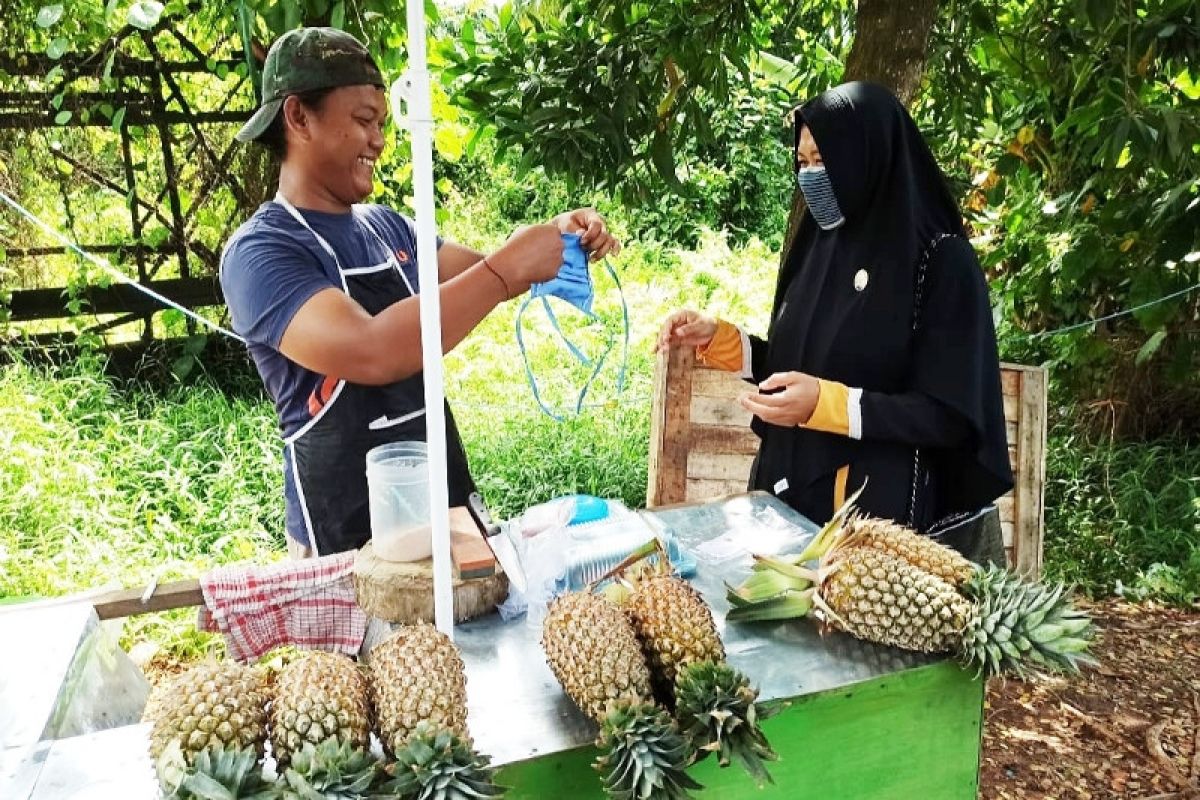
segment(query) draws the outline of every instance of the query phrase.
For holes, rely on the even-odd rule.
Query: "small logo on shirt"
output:
[[[855,290],[859,292],[863,291],[867,287],[869,280],[869,275],[866,269],[861,269],[855,274],[853,283]]]
[[[399,249],[395,251],[396,257],[399,263],[403,264],[407,263],[410,259],[408,254],[405,250]]]

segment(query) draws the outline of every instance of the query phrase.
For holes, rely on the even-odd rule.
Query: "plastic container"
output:
[[[407,441],[377,446],[367,453],[366,464],[372,544],[375,554],[384,560],[403,562],[419,561],[431,557],[432,549],[428,488],[428,450],[425,442]]]

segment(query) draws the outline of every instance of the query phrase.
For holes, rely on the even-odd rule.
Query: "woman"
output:
[[[750,488],[770,491],[814,521],[825,522],[850,491],[867,484],[857,504],[866,512],[928,530],[988,505],[1012,487],[1002,406],[997,349],[986,282],[940,171],[906,109],[887,89],[870,83],[848,83],[821,94],[795,111],[797,181],[809,207],[780,271],[767,338],[750,337],[732,324],[691,311],[675,312],[663,326],[658,347],[693,346],[704,364],[737,372],[758,384],[758,391],[740,397],[762,442],[750,478]]]

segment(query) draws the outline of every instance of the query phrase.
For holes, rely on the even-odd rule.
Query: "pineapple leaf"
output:
[[[474,752],[470,745],[449,729],[421,721],[398,751],[393,769],[395,777],[381,787],[387,796],[423,800],[458,800],[462,798],[476,798],[480,800],[503,796],[504,789],[493,782],[494,771],[490,767],[488,758]]]
[[[684,772],[694,755],[688,739],[681,733],[677,724],[663,709],[652,703],[636,702],[623,702],[614,705],[602,723],[597,745],[601,752],[594,765],[601,774],[606,793],[614,800],[633,800],[637,798],[661,798],[665,800],[685,800],[691,796],[691,791],[703,788]]]
[[[732,608],[726,615],[726,619],[731,622],[750,622],[794,619],[807,616],[813,608],[815,595],[812,589],[801,591],[790,590],[773,599]]]
[[[676,712],[681,727],[701,758],[710,753],[716,753],[720,767],[726,767],[736,758],[760,786],[773,781],[763,762],[777,760],[777,755],[770,746],[758,725],[757,690],[751,687],[748,678],[724,662],[697,662],[687,666],[677,675],[675,691],[677,701]]]

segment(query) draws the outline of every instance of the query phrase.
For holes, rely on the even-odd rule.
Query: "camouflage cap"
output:
[[[385,86],[380,70],[363,44],[347,32],[327,27],[307,27],[289,31],[277,39],[270,48],[266,57],[262,77],[262,103],[258,110],[236,135],[237,140],[245,142],[255,140],[265,133],[275,118],[287,96],[314,90],[359,85]]]

